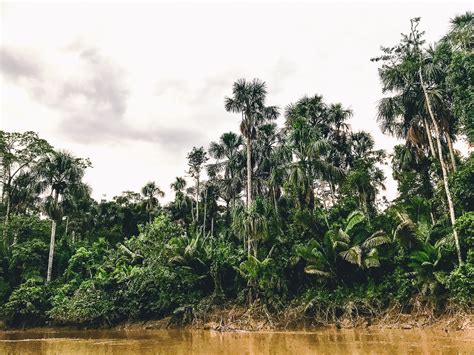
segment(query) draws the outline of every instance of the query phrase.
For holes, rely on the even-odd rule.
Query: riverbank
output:
[[[0,331],[20,329],[27,330],[50,328],[68,330],[128,330],[132,331],[147,330],[181,329],[202,330],[211,330],[221,332],[236,332],[247,331],[251,332],[266,331],[318,331],[324,329],[430,329],[446,331],[472,331],[474,337],[474,312],[467,311],[456,307],[448,307],[442,312],[436,312],[433,308],[425,306],[411,307],[411,312],[407,312],[403,307],[396,306],[368,314],[365,310],[360,310],[350,303],[343,308],[338,309],[310,310],[306,307],[289,307],[278,312],[270,311],[267,306],[256,302],[250,307],[230,303],[223,305],[210,305],[205,302],[194,306],[179,307],[170,315],[159,319],[137,320],[132,320],[111,324],[82,324],[47,322],[43,326],[35,327],[22,326],[14,327],[7,327],[5,323],[0,320]]]
[[[345,316],[332,320],[322,319],[300,314],[295,310],[288,310],[279,314],[272,314],[264,307],[247,308],[238,306],[230,307],[216,307],[204,313],[200,312],[192,313],[192,310],[180,310],[179,314],[155,320],[123,322],[112,329],[146,330],[183,328],[211,330],[222,332],[257,331],[312,331],[324,329],[421,329],[427,328],[448,331],[463,331],[474,332],[474,313],[456,312],[437,314],[428,309],[414,313],[404,313],[395,307],[377,316]]]

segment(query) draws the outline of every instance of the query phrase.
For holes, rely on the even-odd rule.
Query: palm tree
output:
[[[445,281],[444,273],[440,269],[439,265],[442,258],[442,254],[441,247],[437,245],[432,245],[429,243],[423,243],[419,249],[410,254],[408,266],[413,269],[413,273],[415,276],[420,287],[421,294],[426,296],[435,295]]]
[[[252,200],[252,175],[253,171],[252,164],[252,143],[256,136],[257,132],[258,126],[270,120],[276,119],[279,114],[279,109],[275,106],[265,106],[265,102],[267,91],[265,82],[254,78],[251,82],[244,79],[240,79],[233,84],[233,98],[225,97],[225,109],[229,112],[240,113],[242,118],[240,126],[241,133],[246,140],[247,164],[247,196],[246,205],[249,210]]]
[[[272,259],[270,256],[271,250],[269,254],[264,260],[260,260],[256,257],[249,255],[247,259],[240,264],[236,269],[243,278],[247,280],[248,292],[248,303],[252,304],[254,292],[258,298],[258,292],[261,287],[259,287],[259,283],[264,279],[273,277],[275,273],[272,273]]]
[[[286,119],[290,126],[285,127],[285,143],[290,149],[293,156],[293,161],[286,162],[289,172],[287,185],[297,196],[300,208],[308,208],[313,209],[315,196],[314,190],[316,180],[329,181],[336,181],[342,178],[344,174],[342,169],[333,165],[331,161],[328,161],[328,153],[330,149],[330,144],[326,139],[322,137],[319,126],[312,126],[310,117],[296,116],[292,116],[291,112]],[[298,108],[298,104],[293,107]]]
[[[453,230],[459,264],[462,264],[462,259],[458,236],[455,226],[456,218],[449,185],[448,172],[443,153],[442,136],[447,137],[448,133],[442,131],[441,121],[436,115],[447,106],[440,92],[440,86],[438,72],[443,69],[431,64],[432,60],[422,48],[424,41],[422,37],[423,33],[418,30],[419,18],[411,19],[411,30],[408,35],[404,35],[400,44],[392,48],[383,48],[384,54],[374,61],[383,60],[385,63],[379,71],[383,86],[383,92],[390,91],[396,94],[392,97],[384,98],[379,105],[379,119],[382,125],[382,130],[406,139],[411,140],[419,135],[414,134],[416,128],[422,126],[426,132],[432,158],[438,160],[441,167],[442,177],[448,208],[448,212]],[[432,129],[436,143],[436,150],[432,141]],[[455,166],[455,161],[453,156],[453,169]]]
[[[290,127],[292,126],[294,120],[303,119],[305,120],[307,124],[313,127],[321,127],[323,126],[328,127],[327,113],[328,109],[327,105],[323,101],[323,97],[319,95],[314,95],[313,97],[309,97],[305,96],[293,104],[288,105],[285,110],[285,115],[286,119],[285,126]]]
[[[187,155],[189,169],[188,172],[195,180],[195,189],[196,207],[196,211],[195,220],[198,224],[199,220],[199,204],[200,190],[200,186],[201,180],[200,182],[201,172],[202,168],[208,159],[207,154],[203,147],[198,147],[200,148],[193,147],[192,151]]]
[[[211,142],[209,150],[209,155],[217,161],[213,164],[207,167],[216,171],[223,171],[223,179],[220,179],[218,184],[221,195],[227,206],[227,213],[229,209],[228,206],[230,201],[232,201],[232,206],[235,206],[235,199],[240,189],[241,183],[239,177],[238,171],[241,167],[241,156],[239,153],[243,144],[241,136],[231,132],[227,132],[220,137],[219,142]]]
[[[333,248],[332,241],[329,237],[330,233],[326,233],[322,243],[315,240],[311,240],[305,245],[299,245],[295,247],[296,256],[305,260],[306,264],[304,272],[308,274],[315,275],[319,277],[327,279],[336,277],[336,268],[335,264],[336,256]]]
[[[271,174],[275,164],[280,163],[275,160],[274,150],[281,141],[281,136],[280,131],[275,123],[269,123],[263,124],[259,127],[252,151],[253,171],[253,189],[255,194],[269,198],[271,197],[271,189],[270,182]]]
[[[165,193],[152,181],[145,184],[147,185],[142,187],[141,192],[145,199],[144,203],[149,216],[149,223],[151,223],[151,214],[152,210],[159,206],[159,198],[165,197]]]
[[[455,48],[459,47],[462,51],[471,51],[474,47],[474,13],[471,11],[467,11],[465,14],[459,15],[451,20],[451,29],[446,38]]]
[[[78,158],[65,151],[57,151],[48,154],[40,160],[34,171],[38,179],[38,186],[40,193],[49,189],[50,193],[46,200],[45,207],[52,221],[50,247],[48,260],[47,277],[46,282],[51,282],[56,230],[57,222],[61,220],[62,210],[60,203],[64,200],[64,196],[68,194],[73,194],[85,186],[81,181],[84,175],[85,169],[90,166],[90,161]]]
[[[36,188],[37,183],[36,178],[30,170],[26,172],[22,172],[14,179],[12,181],[10,189],[11,189],[10,197],[11,211],[14,214],[27,214],[28,211],[36,210],[40,204],[41,199]]]
[[[421,244],[428,241],[430,229],[427,223],[416,223],[409,217],[407,213],[403,212],[397,212],[397,215],[400,222],[397,226],[394,231],[394,236],[399,242],[402,247],[408,250],[413,250],[419,248]]]
[[[419,84],[421,87],[423,92],[430,118],[434,128],[438,151],[438,156],[441,167],[443,181],[448,207],[449,214],[453,230],[453,234],[455,241],[459,265],[462,265],[462,259],[459,240],[456,228],[455,226],[456,222],[455,212],[448,181],[448,174],[442,151],[441,137],[441,133],[436,116],[435,115],[431,101],[431,96],[429,92],[430,89],[431,93],[436,90],[436,83],[430,82],[431,87],[428,89],[428,84],[425,79],[424,71],[425,71],[423,60],[423,54],[420,48],[423,42],[420,40],[422,34],[417,30],[419,19],[412,20],[412,26],[410,36],[411,41],[414,43],[414,51],[418,58],[418,68]]]
[[[366,237],[366,229],[361,227],[363,222],[366,221],[366,217],[361,211],[354,211],[347,217],[344,228],[339,228],[333,235],[333,247],[344,260],[357,265],[363,269],[381,266],[380,265],[377,247],[391,242],[391,239],[382,231],[377,231]]]
[[[187,183],[185,179],[181,177],[176,177],[174,182],[170,184],[170,188],[174,191],[175,191],[175,201],[179,209],[180,208],[187,203],[186,198],[186,197],[183,191],[185,190]]]
[[[346,132],[350,129],[350,125],[346,122],[353,116],[353,110],[344,108],[341,103],[331,104],[327,109],[327,115],[329,123],[333,129],[333,134],[336,138],[342,133]]]

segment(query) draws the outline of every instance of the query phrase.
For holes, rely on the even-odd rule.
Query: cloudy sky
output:
[[[149,180],[154,180],[167,192],[174,177],[184,175],[186,168],[185,154],[194,146],[207,145],[225,131],[238,131],[239,117],[224,111],[224,97],[231,94],[232,83],[239,78],[260,78],[268,83],[268,104],[284,107],[304,95],[322,94],[327,102],[341,102],[355,111],[351,124],[355,130],[366,130],[374,135],[378,147],[390,150],[396,141],[380,133],[375,120],[376,101],[381,97],[376,64],[368,60],[379,53],[379,45],[392,45],[398,41],[400,33],[408,30],[410,17],[420,16],[429,42],[436,41],[448,30],[450,18],[469,9],[470,1],[333,2],[253,2],[221,3],[190,2],[125,4],[103,3],[2,3],[0,10],[0,116],[1,128],[8,131],[34,130],[56,147],[68,150],[81,157],[89,157],[94,165],[85,175],[95,198],[111,198],[124,190],[137,190]],[[396,191],[390,178],[386,197],[393,198]]]

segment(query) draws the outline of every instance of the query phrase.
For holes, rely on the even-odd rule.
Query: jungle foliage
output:
[[[382,47],[382,54],[373,60],[378,66],[383,95],[377,106],[377,119],[383,133],[401,139],[390,153],[377,149],[370,133],[352,130],[349,122],[354,112],[340,103],[327,103],[321,95],[306,96],[282,109],[267,103],[267,86],[262,80],[237,80],[222,105],[231,118],[240,118],[240,132],[225,132],[207,148],[195,146],[187,156],[186,176],[179,177],[170,185],[175,197],[163,205],[164,194],[155,181],[146,182],[140,192],[126,191],[110,200],[95,201],[83,179],[91,161],[54,148],[34,132],[0,132],[2,192],[0,234],[0,316],[13,326],[54,323],[99,325],[134,319],[150,319],[175,314],[204,302],[210,304],[234,303],[249,307],[256,302],[277,313],[290,305],[302,306],[308,315],[323,311],[333,320],[348,303],[372,316],[396,304],[409,309],[413,299],[440,310],[452,305],[472,312],[474,288],[474,155],[462,156],[454,147],[455,141],[465,139],[473,145],[473,44],[473,14],[469,12],[452,20],[450,31],[433,46],[425,46],[419,19],[412,19],[410,32],[393,47]],[[383,196],[386,181],[382,165],[390,165],[399,188],[397,198],[389,203]],[[280,115],[285,119],[281,128],[275,122]]]

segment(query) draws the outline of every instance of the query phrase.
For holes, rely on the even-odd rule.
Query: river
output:
[[[150,354],[196,354],[200,355],[219,354],[295,354],[299,355],[312,354],[435,354],[474,354],[474,335],[473,331],[451,332],[428,330],[324,330],[313,332],[240,332],[222,333],[201,330],[135,330],[131,331],[121,330],[85,330],[38,329],[34,330],[0,332],[0,354],[76,354],[80,355],[91,354],[119,354],[123,355]]]

